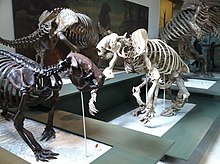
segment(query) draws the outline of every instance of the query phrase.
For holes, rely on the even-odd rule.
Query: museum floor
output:
[[[122,73],[118,75],[116,79],[106,82],[106,84],[100,91],[98,97],[97,105],[100,110],[95,117],[90,118],[86,118],[87,128],[87,135],[89,139],[112,146],[112,148],[104,154],[92,162],[95,164],[111,163],[142,164],[151,164],[155,163],[162,164],[218,164],[220,160],[220,155],[218,154],[220,147],[220,81],[220,74],[213,79],[214,83],[209,88],[201,89],[192,86],[188,88],[191,94],[188,104],[189,102],[197,105],[177,122],[174,126],[161,136],[156,136],[115,125],[109,123],[109,121],[119,117],[137,107],[136,102],[130,101],[134,98],[129,94],[131,86],[135,86],[140,83],[142,76],[138,75]],[[55,114],[54,126],[58,128],[80,136],[83,136],[82,119],[80,115],[81,108],[80,106],[79,93],[68,84],[63,87],[61,95],[61,102],[66,102],[60,104],[58,109]],[[27,110],[26,114],[28,118],[44,123],[47,119],[47,112],[33,109],[34,110]],[[0,149],[0,163],[9,163],[12,161],[18,163],[18,159],[23,164],[23,160]],[[201,82],[197,83],[197,87],[199,83],[207,85],[206,80]],[[85,93],[85,103],[89,99]],[[109,102],[109,97],[117,97],[117,99],[112,98]],[[182,115],[184,111],[182,111],[177,115]],[[11,158],[5,158],[7,154]],[[193,78],[193,82],[198,79]],[[157,118],[153,118],[152,123]],[[59,109],[66,109],[64,111]],[[5,162],[4,160],[11,160]],[[160,161],[161,157],[163,161]]]
[[[213,124],[203,139],[188,161],[178,159],[169,157],[165,157],[165,161],[161,161],[157,163],[159,164],[219,164],[220,158],[220,153],[219,155],[220,149],[220,115]]]

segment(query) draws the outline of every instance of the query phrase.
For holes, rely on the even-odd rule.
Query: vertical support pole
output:
[[[149,100],[148,99],[148,81],[149,79],[147,75],[145,75],[146,81],[146,88],[145,89],[146,93],[145,104],[147,104]]]
[[[163,107],[165,110],[165,106],[166,96],[166,89],[164,87],[163,98]],[[164,86],[166,82],[165,79],[165,73],[164,75]]]
[[[83,121],[83,127],[84,139],[85,153],[85,157],[87,157],[87,140],[86,127],[85,114],[84,109],[84,105],[83,92],[79,92],[81,93],[81,105],[82,109]]]

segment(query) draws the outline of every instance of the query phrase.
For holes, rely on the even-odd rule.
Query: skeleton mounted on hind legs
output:
[[[86,15],[75,10],[70,9],[66,8],[56,8],[51,11],[44,11],[39,18],[38,28],[32,33],[27,36],[13,40],[4,39],[0,37],[0,43],[4,45],[16,48],[20,48],[33,47],[38,54],[37,56],[41,58],[40,62],[43,66],[43,61],[45,52],[54,48],[57,44],[59,40],[63,42],[68,48],[74,52],[79,52],[82,50],[93,46],[94,48],[98,41],[99,37],[99,29],[95,26],[90,18]]]
[[[198,54],[191,42],[191,40],[193,37],[201,41],[205,35],[213,34],[215,37],[219,37],[220,17],[220,7],[217,1],[207,1],[201,0],[189,1],[185,0],[183,5],[180,10],[171,20],[167,22],[160,34],[160,38],[164,41],[168,42],[169,41],[177,42],[179,51],[178,54],[184,58],[194,59],[202,64],[201,74],[205,76],[209,75],[207,71],[207,62],[204,56]]]
[[[48,120],[46,124],[46,127],[42,135],[42,140],[46,139],[47,140],[55,136],[55,131],[53,130],[53,126],[54,106],[58,99],[59,95],[59,91],[61,88],[63,83],[59,73],[65,71],[73,84],[81,91],[90,91],[102,87],[104,80],[104,76],[100,70],[85,56],[77,53],[70,53],[65,60],[61,61],[57,64],[46,68],[42,67],[41,65],[26,57],[22,55],[9,52],[4,50],[0,50],[0,85],[1,89],[0,100],[0,104],[3,111],[1,115],[8,119],[8,107],[18,107],[18,110],[15,115],[14,120],[14,125],[17,131],[22,138],[32,150],[34,153],[37,161],[47,161],[51,159],[55,159],[58,154],[51,151],[43,149],[40,145],[35,139],[31,132],[24,128],[24,111],[27,106],[31,106],[36,105],[48,100],[51,104],[51,110],[49,111]],[[55,83],[52,83],[52,79],[55,79]]]
[[[45,54],[52,54],[54,48],[56,48],[58,41],[62,41],[71,51],[76,52],[82,51],[89,48],[93,47],[94,50],[98,41],[99,33],[99,29],[95,26],[90,18],[86,15],[74,10],[66,8],[56,8],[51,11],[44,11],[39,18],[38,29],[29,35],[14,40],[10,40],[4,39],[0,37],[0,43],[7,46],[18,48],[34,47],[37,53],[36,58],[36,62],[40,56],[40,63],[43,68],[43,65]],[[89,109],[91,116],[98,112],[95,106],[96,97],[96,93],[92,90],[90,93],[91,97],[89,101]],[[58,60],[55,62],[57,63],[60,61]],[[65,59],[67,55],[63,58]]]
[[[134,87],[132,91],[141,109],[137,113],[137,115],[144,112],[144,116],[140,119],[146,124],[154,115],[155,111],[155,107],[158,94],[159,88],[169,88],[173,82],[176,82],[179,88],[177,99],[171,107],[171,108],[163,113],[163,115],[169,116],[173,115],[178,108],[182,107],[189,97],[189,93],[185,87],[183,79],[180,76],[180,74],[189,72],[189,68],[187,66],[176,52],[172,48],[162,41],[158,39],[148,39],[147,31],[143,29],[139,29],[132,33],[131,37],[126,38],[126,34],[123,36],[118,36],[117,34],[113,33],[105,37],[98,43],[97,47],[98,55],[104,59],[108,59],[112,57],[112,59],[109,63],[109,67],[108,67],[102,72],[106,75],[106,79],[114,77],[113,70],[114,65],[118,57],[122,57],[124,60],[125,69],[127,73],[144,73],[148,76],[152,83],[152,85],[147,94],[147,102],[145,103],[141,100],[140,93],[140,88],[144,86],[148,82],[145,80],[142,84],[137,87]],[[163,79],[164,75],[170,79],[165,83],[167,84],[161,85],[159,82],[161,79],[165,81],[165,79]]]

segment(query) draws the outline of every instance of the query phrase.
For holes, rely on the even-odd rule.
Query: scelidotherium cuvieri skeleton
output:
[[[140,88],[146,84],[146,80],[140,85],[132,89],[133,94],[135,97],[141,109],[137,111],[137,115],[143,112],[144,116],[140,119],[146,124],[154,115],[155,111],[155,107],[159,88],[169,88],[174,81],[176,81],[179,91],[177,95],[177,99],[171,107],[171,108],[163,112],[163,115],[169,116],[174,114],[177,109],[183,106],[189,97],[189,93],[185,87],[183,79],[180,76],[180,74],[189,72],[189,69],[182,59],[179,56],[172,48],[162,41],[158,39],[148,39],[148,35],[146,29],[139,29],[132,33],[131,37],[127,38],[125,36],[119,36],[115,33],[106,36],[98,43],[97,47],[98,55],[105,59],[109,59],[113,56],[112,60],[109,62],[109,66],[102,72],[106,75],[106,79],[114,77],[113,70],[114,65],[118,57],[122,57],[124,60],[124,66],[127,73],[144,73],[151,79],[152,85],[147,94],[147,102],[145,103],[141,100],[140,93]],[[160,84],[159,80],[164,80],[164,76],[170,79],[166,80],[166,84]]]
[[[38,29],[29,35],[18,39],[12,40],[7,40],[0,37],[0,43],[12,47],[17,48],[34,47],[37,53],[41,60],[41,64],[43,65],[43,60],[45,52],[52,49],[56,46],[58,41],[60,40],[66,45],[74,52],[79,52],[84,49],[91,47],[95,47],[98,41],[99,37],[99,28],[93,24],[92,20],[86,15],[74,10],[66,8],[56,8],[51,11],[44,11],[39,18]]]
[[[0,95],[0,106],[3,111],[1,115],[7,119],[12,118],[8,111],[8,107],[19,107],[14,118],[14,125],[17,131],[22,138],[32,150],[34,153],[37,161],[47,161],[51,159],[55,159],[58,154],[51,151],[43,149],[40,145],[35,139],[31,132],[24,128],[24,111],[26,107],[36,105],[41,103],[47,100],[51,103],[51,109],[49,112],[48,119],[45,130],[42,135],[42,140],[46,139],[47,140],[55,136],[55,132],[53,126],[54,106],[58,99],[59,93],[63,83],[58,73],[64,71],[65,71],[72,82],[80,91],[90,91],[102,87],[104,80],[104,75],[88,58],[83,55],[76,53],[70,53],[65,60],[61,61],[57,64],[46,68],[44,68],[39,64],[22,55],[14,53],[9,52],[4,50],[0,50],[0,88],[1,86]],[[55,79],[55,83],[52,82],[52,79]],[[94,82],[98,82],[95,84]]]

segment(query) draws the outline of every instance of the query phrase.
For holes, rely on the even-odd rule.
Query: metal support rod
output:
[[[147,75],[145,75],[146,81],[146,86],[145,90],[146,92],[145,103],[147,104],[149,100],[148,99],[148,80],[149,80]]]
[[[87,152],[87,142],[86,127],[85,114],[84,109],[84,105],[83,92],[79,92],[81,93],[81,105],[82,109],[83,121],[83,127],[84,139],[85,153],[85,157],[88,157]]]
[[[163,98],[163,107],[165,110],[165,106],[166,94],[166,90],[164,86]],[[164,76],[164,84],[165,86],[166,81],[165,80],[165,74]]]

